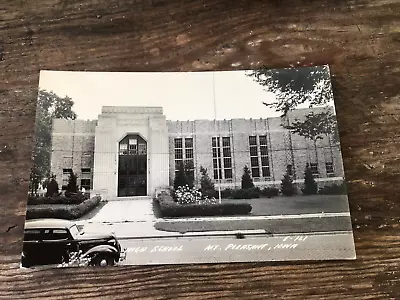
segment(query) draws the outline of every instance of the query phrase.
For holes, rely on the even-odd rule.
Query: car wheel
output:
[[[99,255],[99,256],[95,258],[95,265],[98,266],[104,267],[107,266],[111,266],[115,265],[115,261],[113,257],[108,256],[104,255]]]

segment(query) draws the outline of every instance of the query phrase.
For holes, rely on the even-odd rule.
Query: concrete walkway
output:
[[[113,200],[101,205],[99,210],[80,219],[76,223],[82,227],[85,232],[112,232],[119,238],[125,238],[152,237],[175,236],[180,235],[176,233],[157,230],[154,225],[157,220],[153,213],[152,200],[150,197],[141,197],[139,198],[126,198],[122,200]]]

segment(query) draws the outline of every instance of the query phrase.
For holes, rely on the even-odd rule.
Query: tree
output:
[[[332,102],[333,98],[330,80],[330,75],[328,66],[318,66],[314,67],[305,67],[293,69],[289,69],[275,70],[264,68],[257,69],[247,74],[247,76],[251,77],[268,91],[275,94],[275,101],[269,103],[263,102],[264,105],[274,108],[276,111],[281,113],[281,117],[285,117],[289,111],[297,108],[301,105],[308,104],[309,109],[320,105],[326,108],[320,113],[313,113],[308,115],[304,121],[295,120],[294,124],[288,125],[284,125],[284,127],[300,135],[313,140],[320,138],[324,135],[332,135],[334,142],[338,142],[338,130],[336,124],[336,119],[332,111],[333,107]],[[311,130],[309,129],[315,125],[315,129]]]
[[[192,188],[194,185],[194,168],[193,161],[190,160],[185,163],[184,164],[184,169],[187,180],[187,183],[190,188]]]
[[[254,188],[254,184],[252,178],[250,174],[250,171],[246,164],[243,170],[243,173],[241,181],[241,188],[244,189]]]
[[[78,193],[79,189],[77,183],[77,178],[76,174],[72,171],[70,173],[68,184],[66,188],[66,194]]]
[[[179,186],[183,186],[187,185],[192,188],[193,186],[193,181],[192,176],[188,173],[191,173],[191,166],[182,162],[179,165],[178,171],[176,173],[174,181],[174,189],[177,190]]]
[[[47,197],[51,197],[57,195],[58,195],[59,189],[59,187],[57,181],[56,182],[55,177],[52,177],[49,182],[48,182],[46,186],[47,190],[46,195]]]
[[[36,166],[33,166],[30,175],[29,186],[29,190],[32,195],[37,194],[38,186],[39,188],[40,179],[40,175],[38,170]]]
[[[214,197],[215,195],[215,186],[208,174],[206,168],[203,168],[201,165],[200,170],[201,176],[200,183],[201,187],[200,189],[203,195],[205,195],[209,197]]]
[[[50,176],[51,142],[52,122],[54,118],[59,118],[71,120],[76,119],[77,115],[72,109],[74,102],[67,96],[63,98],[58,96],[53,92],[49,92],[45,90],[39,90],[37,103],[36,120],[36,126],[35,130],[36,138],[32,156],[33,162],[30,178],[30,190],[37,190],[36,186],[46,178]]]
[[[294,183],[293,184],[293,180],[291,177],[288,172],[284,175],[284,176],[281,182],[281,193],[286,196],[291,196],[295,194],[296,194],[296,187]]]
[[[310,165],[307,162],[304,174],[304,186],[302,190],[302,193],[306,195],[310,195],[317,194],[318,192],[318,185],[314,178]]]

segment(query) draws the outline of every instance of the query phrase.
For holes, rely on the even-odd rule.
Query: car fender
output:
[[[118,252],[118,251],[115,247],[108,245],[99,245],[90,249],[83,254],[83,258],[84,257],[97,253],[110,253],[117,254]]]

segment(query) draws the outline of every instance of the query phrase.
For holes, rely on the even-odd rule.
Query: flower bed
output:
[[[78,193],[74,194],[68,195],[68,197],[61,195],[54,196],[50,197],[44,196],[28,196],[28,200],[27,204],[29,205],[33,205],[54,204],[68,204],[66,205],[75,204],[80,204],[84,201],[90,198],[89,195],[86,195],[81,193]]]
[[[161,216],[165,218],[181,217],[204,216],[215,216],[238,215],[246,215],[250,213],[252,209],[251,205],[247,203],[217,203],[210,201],[211,202],[204,201],[200,203],[180,204],[174,201],[173,197],[166,193],[161,193],[155,200],[155,205],[157,205],[157,210],[161,211]]]
[[[191,204],[216,204],[220,201],[212,197],[210,199],[208,195],[203,195],[200,191],[195,188],[191,188],[187,185],[183,186],[181,186],[174,192],[175,200],[178,204],[184,205]]]
[[[86,214],[98,206],[101,200],[101,196],[95,196],[95,197],[85,200],[79,204],[56,204],[34,205],[28,205],[26,216],[26,219],[47,218],[55,218],[66,219],[71,220],[76,219]]]

